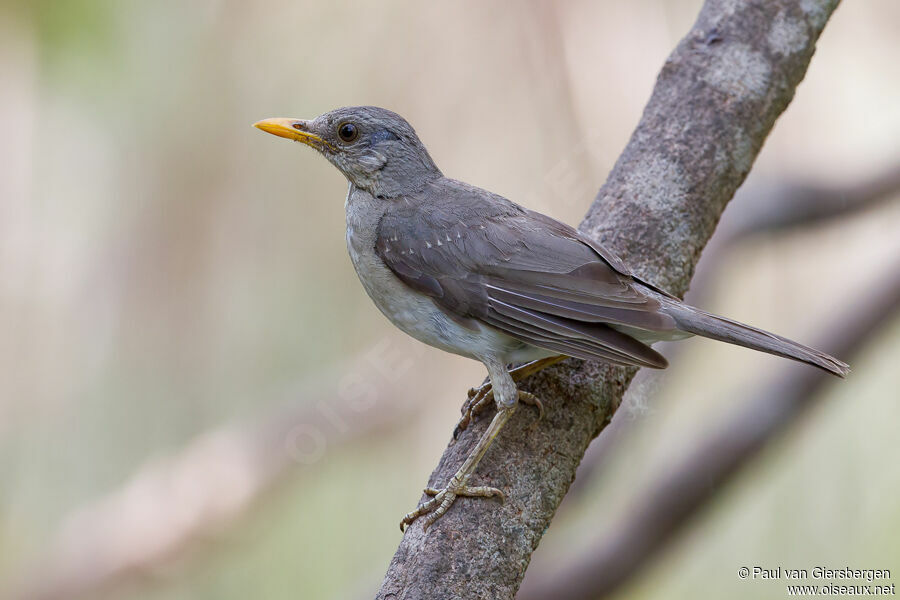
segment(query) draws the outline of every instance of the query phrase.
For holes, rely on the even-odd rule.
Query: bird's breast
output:
[[[366,292],[381,312],[396,326],[409,335],[425,343],[454,353],[472,356],[472,349],[466,340],[473,335],[448,317],[430,298],[411,289],[399,280],[374,251],[374,228],[361,226],[348,212],[347,246],[351,261]]]
[[[520,351],[530,351],[524,348],[522,343],[488,326],[479,323],[474,329],[464,327],[449,316],[431,298],[412,289],[395,276],[375,251],[378,222],[385,211],[382,202],[365,193],[351,187],[346,206],[347,246],[351,261],[366,292],[381,312],[398,328],[420,341],[449,352],[481,360],[486,357],[498,357],[517,356]]]

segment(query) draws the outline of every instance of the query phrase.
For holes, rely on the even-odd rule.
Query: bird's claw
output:
[[[490,381],[477,388],[470,388],[468,392],[468,398],[461,410],[462,416],[454,430],[453,435],[454,439],[457,439],[460,433],[466,429],[470,423],[490,405],[493,399],[493,391]]]
[[[429,526],[446,513],[457,497],[499,497],[501,502],[505,501],[505,495],[501,490],[487,486],[476,486],[456,485],[451,484],[442,489],[430,488],[425,488],[424,493],[432,497],[404,517],[400,523],[401,532],[419,518],[423,518],[423,530],[427,530]]]
[[[538,416],[528,428],[533,430],[544,417],[545,413],[545,409],[543,403],[538,397],[531,393],[519,390],[518,393],[518,400],[521,402],[530,406],[534,406],[538,411]]]

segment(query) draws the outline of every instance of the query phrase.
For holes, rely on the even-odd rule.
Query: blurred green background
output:
[[[407,116],[444,172],[571,223],[578,223],[636,124],[664,59],[690,27],[702,3],[691,0],[411,3],[76,0],[23,0],[0,3],[0,582],[27,597],[69,597],[92,574],[115,582],[90,598],[361,598],[375,592],[399,539],[398,519],[412,508],[450,435],[466,390],[484,377],[481,365],[419,345],[391,327],[367,299],[345,254],[343,229],[344,178],[319,156],[250,128],[261,117],[311,117],[341,105],[377,104]],[[900,569],[900,368],[900,321],[893,319],[853,361],[853,377],[829,389],[827,401],[765,452],[622,598],[777,596],[781,588],[738,580],[737,569],[746,564]],[[842,185],[891,167],[900,155],[900,5],[894,0],[871,0],[841,5],[822,37],[806,79],[760,155],[750,179]],[[894,201],[796,232],[753,236],[721,257],[702,307],[810,342],[860,303],[880,274],[900,256],[900,202]],[[777,359],[702,340],[689,340],[670,370],[634,390],[617,418],[635,421],[585,492],[567,502],[533,558],[534,571],[551,570],[604,532],[638,487],[725,414],[730,404],[780,365]]]

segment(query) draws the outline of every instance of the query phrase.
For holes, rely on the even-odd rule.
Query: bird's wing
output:
[[[376,238],[376,252],[401,281],[430,297],[450,314],[466,319],[475,318],[529,344],[571,356],[606,360],[614,363],[664,368],[667,361],[651,348],[610,325],[662,332],[675,331],[674,319],[659,311],[660,302],[640,290],[619,259],[569,226],[518,206],[503,198],[465,184],[446,179],[430,185],[420,194],[396,200],[379,222]]]

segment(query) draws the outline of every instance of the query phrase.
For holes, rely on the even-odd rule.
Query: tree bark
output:
[[[686,291],[693,269],[725,206],[744,179],[775,121],[788,105],[809,64],[818,38],[838,0],[707,0],[693,28],[666,60],[638,127],[591,206],[581,228],[617,253],[642,278],[681,296]],[[505,491],[506,501],[462,498],[426,532],[415,522],[405,533],[376,598],[388,599],[463,598],[513,599],[532,555],[570,484],[587,446],[609,422],[636,370],[611,367],[602,363],[568,360],[527,380],[520,386],[540,397],[547,407],[546,417],[530,430],[536,415],[525,408],[518,411],[481,462],[472,483],[497,487]],[[436,488],[447,482],[484,430],[491,415],[487,415],[449,445],[428,482]]]

